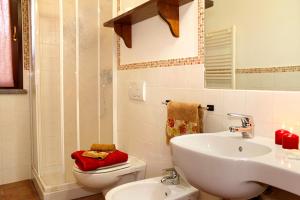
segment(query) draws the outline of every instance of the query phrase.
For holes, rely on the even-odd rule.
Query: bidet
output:
[[[105,197],[106,200],[198,200],[199,191],[195,188],[183,180],[180,181],[180,184],[176,185],[166,185],[161,183],[161,179],[164,177],[158,177],[134,182],[125,184],[117,187],[109,191]]]

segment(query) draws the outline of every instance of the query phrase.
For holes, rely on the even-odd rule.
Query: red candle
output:
[[[276,131],[275,134],[275,143],[279,145],[283,145],[282,144],[283,135],[291,133],[289,131],[282,129],[280,129]]]
[[[289,133],[291,134],[287,134],[283,135],[282,143],[282,147],[285,149],[298,149],[299,143],[299,136],[295,134]]]

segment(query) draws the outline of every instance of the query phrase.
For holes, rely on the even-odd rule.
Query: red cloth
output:
[[[75,162],[80,170],[85,171],[95,170],[101,167],[103,167],[121,163],[126,162],[128,159],[128,154],[125,153],[118,150],[116,150],[108,155],[104,160],[92,158],[82,156],[83,152],[86,152],[84,151],[77,151],[71,154],[72,159],[76,160],[75,161]]]

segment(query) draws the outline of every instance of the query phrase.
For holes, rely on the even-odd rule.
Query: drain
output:
[[[243,151],[243,147],[242,146],[238,146],[240,147],[238,148],[241,153]]]

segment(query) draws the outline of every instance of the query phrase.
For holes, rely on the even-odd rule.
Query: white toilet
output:
[[[145,171],[146,165],[143,161],[131,156],[129,156],[128,162],[96,170],[90,171],[82,171],[74,164],[73,170],[73,174],[76,179],[78,183],[88,188],[92,188],[101,190],[104,194],[110,189],[117,186],[122,184],[140,180],[145,178]]]

